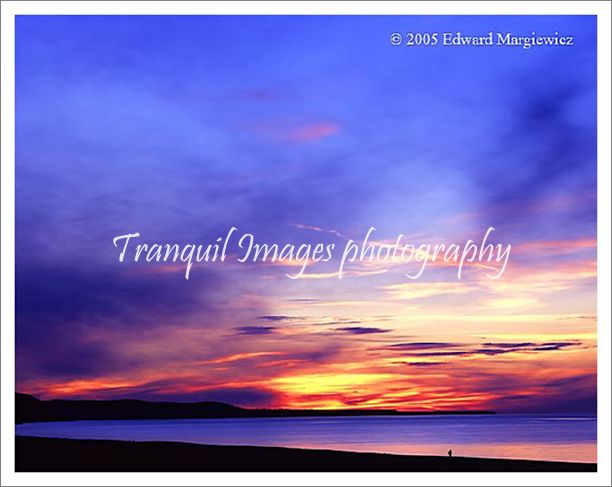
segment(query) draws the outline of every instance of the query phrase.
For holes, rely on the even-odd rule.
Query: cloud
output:
[[[582,345],[577,341],[567,341],[565,342],[549,342],[537,343],[529,342],[507,343],[484,343],[485,347],[494,347],[492,348],[486,348],[481,350],[501,350],[502,352],[509,351],[518,351],[522,350],[529,351],[547,351],[558,350],[569,347]]]
[[[596,263],[562,269],[559,261],[595,253],[596,226],[596,18],[565,17],[554,22],[582,39],[572,51],[532,50],[529,63],[515,50],[447,52],[421,59],[423,75],[393,83],[406,64],[393,50],[368,49],[369,34],[351,43],[314,43],[300,35],[287,42],[275,42],[270,33],[284,37],[321,26],[316,16],[290,20],[197,17],[188,19],[132,18],[128,30],[121,20],[111,17],[83,19],[23,17],[17,24],[16,73],[27,83],[17,90],[15,183],[17,379],[32,378],[60,385],[77,379],[129,395],[129,384],[144,382],[155,397],[190,397],[207,389],[222,397],[266,393],[256,386],[227,384],[238,377],[265,383],[283,374],[306,375],[359,369],[393,371],[388,382],[372,381],[353,389],[350,376],[341,400],[381,406],[460,407],[504,397],[524,396],[523,406],[545,392],[551,405],[570,394],[587,404],[596,388],[591,379],[561,384],[550,380],[589,367],[596,349],[582,350],[568,338],[595,335],[595,322],[557,322],[557,316],[593,314]],[[281,270],[254,266],[202,265],[186,284],[178,275],[120,275],[112,236],[137,230],[148,240],[212,241],[233,225],[265,242],[336,242],[340,235],[359,236],[372,224],[387,238],[400,234],[454,241],[500,223],[499,238],[520,245],[503,279],[477,296],[461,283],[409,283],[401,287],[379,288],[403,281],[399,267],[375,278],[337,280],[324,265],[313,278],[288,282]],[[507,298],[540,298],[552,288],[559,294],[540,299],[547,308],[539,315],[517,315],[509,308],[481,310],[483,297],[502,298],[493,305],[518,305]],[[388,366],[391,361],[427,362],[417,354],[449,355],[444,378],[418,379],[418,367]],[[355,31],[374,33],[386,19],[329,18],[333,39]],[[115,53],[154,29],[175,34],[140,45],[124,63]],[[387,325],[422,341],[403,336],[371,356],[367,353],[391,335],[355,331]],[[534,17],[523,21],[495,17],[492,29],[507,29],[518,24],[545,27],[551,22]],[[356,52],[364,69],[337,69]],[[381,308],[391,319],[378,323],[364,316]],[[211,55],[192,55],[201,45],[219,46]],[[240,45],[245,36],[262,56],[255,57]],[[299,393],[282,401],[286,407],[307,399]],[[489,337],[493,331],[511,338],[504,345]],[[466,31],[478,26],[479,19],[461,19]],[[332,394],[315,403],[323,407],[336,403]],[[340,308],[361,320],[335,318]],[[535,265],[554,271],[552,275],[533,274]],[[278,280],[259,281],[263,274],[274,270]],[[232,63],[210,63],[230,53]],[[193,365],[197,377],[180,378]],[[163,68],[151,77],[151,60]],[[420,299],[418,314],[406,308]],[[147,379],[162,376],[169,381],[154,384]],[[290,324],[292,333],[281,333],[281,324]],[[462,378],[460,369],[475,365]]]
[[[500,411],[509,412],[535,412],[586,413],[597,414],[597,389],[596,385],[597,377],[596,373],[591,373],[546,380],[524,378],[526,383],[522,387],[513,388],[511,381],[508,381],[507,392],[495,400],[495,408]],[[520,392],[527,384],[529,392]],[[497,380],[501,385],[505,382]]]
[[[504,349],[511,349],[523,347],[531,347],[535,346],[535,343],[531,342],[487,342],[483,345],[490,347],[496,347]]]
[[[133,327],[150,325],[153,318],[157,319],[161,316],[179,316],[191,312],[205,310],[210,312],[216,307],[202,290],[213,290],[222,283],[217,275],[209,272],[201,272],[198,286],[193,286],[163,275],[154,277],[133,275],[127,276],[118,270],[100,269],[84,269],[62,265],[22,265],[16,267],[16,313],[19,318],[42,318],[48,320],[60,320],[64,326],[76,319],[99,320],[112,317],[113,322]],[[175,292],[179,285],[181,292]]]
[[[575,252],[590,251],[596,249],[597,245],[597,240],[593,238],[578,238],[580,239],[557,240],[532,240],[512,246],[512,252],[514,255],[524,253],[530,255],[540,256],[552,253],[556,255],[563,254],[570,254]]]
[[[401,343],[384,346],[375,348],[375,350],[382,350],[396,352],[405,357],[442,357],[465,356],[492,356],[518,352],[524,353],[556,351],[571,347],[576,347],[582,344],[578,341],[568,341],[564,342],[544,342],[540,343],[532,342],[487,342],[482,344],[478,344],[443,342],[423,342]]]
[[[297,142],[312,142],[321,140],[337,134],[340,132],[340,127],[336,123],[326,122],[321,122],[286,130],[282,135],[282,137],[287,140]]]
[[[338,231],[334,229],[329,229],[329,230],[318,227],[317,226],[301,224],[297,223],[298,224],[290,224],[290,225],[303,230],[308,230],[321,233],[328,233],[340,238],[346,238],[345,236]]]
[[[462,350],[460,351],[446,351],[430,352],[408,353],[402,354],[402,356],[413,357],[440,357],[449,356],[447,357],[456,356],[473,355],[477,353],[476,351],[466,351]]]
[[[375,327],[360,327],[354,326],[356,327],[344,327],[336,328],[335,330],[357,335],[373,334],[390,332],[391,330],[387,329],[383,329]]]
[[[569,342],[561,342],[559,343],[545,343],[537,346],[532,349],[532,350],[537,351],[547,351],[560,350],[560,349],[578,345],[580,344]]]
[[[152,401],[167,401],[190,402],[217,401],[243,407],[271,407],[277,402],[278,394],[266,388],[257,386],[231,387],[199,385],[193,381],[187,381],[176,378],[153,381],[127,387],[120,387],[105,389],[94,389],[92,393],[76,394],[71,395],[72,398],[89,397],[95,397],[99,399],[136,399]]]
[[[335,317],[324,317],[319,321],[312,321],[308,324],[319,326],[347,325],[351,325],[358,324],[362,323],[362,320],[349,318]]]
[[[256,387],[220,387],[205,390],[181,393],[174,392],[168,395],[160,394],[149,395],[148,398],[159,400],[163,399],[193,401],[215,401],[227,403],[237,406],[246,407],[271,407],[276,403],[278,395],[273,391],[267,389]]]
[[[249,352],[237,353],[209,359],[199,362],[199,364],[209,365],[218,364],[222,364],[244,360],[256,359],[262,357],[266,357],[282,355],[281,352]]]
[[[430,362],[406,362],[405,364],[412,367],[429,367],[443,365],[447,363],[448,362],[444,362],[432,361]]]
[[[320,303],[324,303],[327,302],[323,299],[315,298],[291,298],[286,301],[293,303],[306,304]]]
[[[376,348],[376,350],[403,351],[419,350],[428,349],[451,348],[457,347],[462,345],[458,343],[446,342],[408,342],[406,343],[398,343]]]
[[[179,328],[195,317],[205,316],[203,326],[218,326],[224,312],[219,305],[215,304],[207,291],[218,290],[221,284],[215,276],[205,271],[199,277],[199,286],[187,285],[166,275],[152,276],[126,276],[120,272],[96,268],[79,269],[62,265],[37,265],[21,262],[16,267],[16,301],[15,306],[17,361],[17,378],[22,379],[32,376],[65,377],[90,377],[102,372],[109,373],[135,368],[143,357],[122,354],[122,348],[131,340],[135,341],[133,331],[140,330],[150,332],[155,329]],[[116,343],[111,343],[104,338],[113,335],[123,337]]]
[[[235,329],[238,335],[267,335],[275,333],[278,327],[270,326],[244,326],[242,327],[236,327]]]
[[[499,139],[490,153],[483,155],[482,165],[487,167],[487,171],[479,172],[476,178],[480,186],[479,194],[483,195],[482,206],[484,222],[498,221],[507,227],[513,225],[518,229],[529,225],[528,232],[537,227],[540,235],[545,228],[549,236],[558,231],[554,228],[577,228],[576,220],[582,221],[585,229],[589,220],[594,221],[595,209],[595,200],[584,197],[574,203],[555,212],[548,203],[568,194],[567,190],[571,180],[572,192],[584,194],[593,189],[596,179],[595,70],[583,69],[579,76],[577,71],[558,78],[551,86],[545,89],[529,79],[514,84],[518,89],[509,91],[511,102],[506,105],[513,107],[505,113],[506,122],[499,131]],[[553,64],[559,60],[551,52],[545,62]]]
[[[266,315],[264,316],[258,316],[257,319],[260,320],[271,321],[275,322],[284,321],[288,321],[301,320],[305,318],[303,317],[296,316],[278,315]]]

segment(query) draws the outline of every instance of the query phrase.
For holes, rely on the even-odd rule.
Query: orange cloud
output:
[[[281,355],[281,352],[252,352],[248,353],[239,353],[225,356],[214,359],[203,361],[198,362],[197,364],[219,364],[238,361],[248,359],[262,357],[270,356]]]

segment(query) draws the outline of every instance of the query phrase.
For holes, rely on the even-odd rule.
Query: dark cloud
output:
[[[265,335],[272,334],[276,332],[277,328],[272,326],[244,326],[242,327],[236,327],[235,329],[238,335]]]
[[[431,349],[450,348],[461,346],[461,344],[448,342],[408,342],[406,343],[398,343],[376,348],[376,350],[402,351],[417,350]]]
[[[520,342],[518,343],[485,343],[484,346],[490,348],[481,348],[476,350],[475,353],[490,355],[494,355],[508,353],[518,351],[551,351],[558,350],[572,346],[580,345],[580,342],[547,342],[538,344],[531,342]]]
[[[335,359],[336,359],[343,349],[341,344],[337,343],[330,343],[317,349],[301,352],[294,352],[286,356],[287,358],[300,360],[312,363],[329,363]]]
[[[436,357],[453,356],[472,355],[478,352],[474,351],[442,351],[438,352],[431,352],[409,353],[405,353],[401,356],[412,357]]]
[[[507,412],[535,412],[586,413],[595,414],[597,410],[597,377],[596,373],[592,373],[546,381],[531,380],[528,388],[536,392],[529,394],[517,393],[513,388],[511,381],[500,380],[492,377],[491,382],[497,384],[497,393],[501,393],[501,397],[495,401],[496,410]],[[495,390],[494,386],[491,390]]]
[[[537,346],[532,349],[538,351],[545,351],[560,350],[560,349],[578,345],[578,343],[574,342],[555,342],[551,343],[544,343]]]
[[[532,350],[532,348],[516,347],[518,348],[478,348],[471,351],[466,352],[466,354],[483,355],[500,355],[518,351],[528,350]]]
[[[407,362],[406,365],[413,367],[427,367],[443,365],[447,363],[447,362],[432,361],[430,362]]]
[[[65,266],[28,266],[19,262],[16,268],[16,341],[18,378],[24,378],[33,375],[63,377],[82,377],[121,370],[135,365],[136,358],[121,356],[113,345],[102,340],[98,334],[111,333],[130,337],[133,329],[180,326],[196,313],[203,313],[211,320],[202,326],[215,326],[222,313],[211,301],[213,290],[218,291],[221,285],[213,274],[201,272],[198,286],[170,275],[127,275],[117,272],[94,269],[77,269]]]
[[[499,226],[516,226],[515,230],[527,223],[530,230],[537,227],[540,233],[543,228],[553,224],[557,227],[576,228],[575,220],[583,221],[583,227],[594,229],[596,199],[585,197],[594,191],[596,179],[596,129],[595,62],[587,68],[584,64],[579,76],[573,70],[546,86],[533,82],[532,73],[512,82],[516,89],[508,91],[509,101],[506,105],[505,121],[494,136],[499,137],[492,151],[484,155],[483,168],[475,178],[484,197],[482,201],[483,220],[499,222]],[[541,212],[548,202],[560,193],[565,194],[570,186],[574,194],[583,195],[553,218]],[[553,71],[558,58],[552,53],[542,60],[542,67],[549,65]],[[591,113],[591,117],[582,117],[586,113]]]
[[[200,279],[197,286],[183,279],[178,279],[173,275],[156,274],[152,275],[127,274],[119,271],[53,266],[28,267],[18,264],[16,268],[16,313],[18,318],[38,318],[65,323],[72,321],[85,319],[98,321],[107,318],[112,318],[114,322],[133,327],[138,326],[150,326],[153,319],[157,321],[160,316],[179,316],[190,312],[215,309],[211,299],[214,292],[219,292],[220,281],[214,273],[200,272]]]
[[[560,350],[569,347],[582,345],[577,341],[568,341],[566,342],[545,342],[541,343],[527,342],[487,342],[481,345],[465,344],[446,342],[418,342],[394,344],[376,348],[375,350],[382,350],[396,352],[401,352],[400,355],[410,357],[443,357],[481,355],[491,356],[500,355],[516,352],[543,352]]]
[[[386,333],[392,331],[388,329],[383,329],[375,327],[358,327],[355,326],[351,327],[343,327],[337,328],[334,330],[357,335],[369,334]]]

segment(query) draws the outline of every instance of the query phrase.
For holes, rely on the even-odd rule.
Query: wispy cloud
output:
[[[337,331],[345,332],[350,334],[359,335],[375,334],[382,333],[386,333],[392,331],[388,329],[383,329],[375,327],[360,327],[354,326],[352,327],[341,327],[334,329]]]
[[[326,233],[342,238],[347,238],[338,231],[334,229],[324,229],[320,227],[311,225],[307,225],[298,223],[294,223],[290,225],[303,230],[308,230],[321,233]]]
[[[297,321],[305,319],[305,317],[296,316],[280,315],[266,315],[264,316],[258,316],[257,319],[260,320],[276,322],[287,321]]]
[[[567,341],[565,342],[544,342],[540,343],[528,342],[486,342],[482,344],[468,344],[441,342],[423,342],[403,343],[393,344],[375,348],[375,350],[382,350],[394,352],[399,356],[410,357],[439,357],[482,356],[493,356],[514,353],[527,353],[556,351],[572,347],[579,347],[582,342],[574,341]]]
[[[286,129],[282,134],[282,138],[283,138],[289,141],[298,142],[312,142],[321,140],[337,134],[340,132],[340,128],[338,124],[330,122],[322,122],[318,123],[314,123],[309,125],[305,125],[290,129]]]
[[[241,327],[236,327],[237,333],[239,335],[265,335],[272,334],[276,332],[277,328],[273,326],[243,326]]]

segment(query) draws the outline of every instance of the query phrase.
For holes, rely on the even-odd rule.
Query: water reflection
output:
[[[358,417],[332,418],[262,418],[240,419],[93,421],[81,421],[21,424],[16,427],[17,434],[68,438],[117,439],[140,441],[178,441],[209,444],[228,445],[281,446],[291,447],[405,454],[445,455],[451,447],[455,456],[463,456],[591,462],[596,462],[596,417],[589,416],[499,415],[486,416]]]

